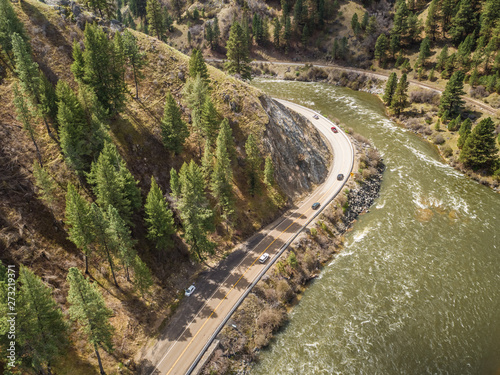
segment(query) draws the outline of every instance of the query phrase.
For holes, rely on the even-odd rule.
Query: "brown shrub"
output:
[[[433,138],[433,142],[436,144],[440,145],[444,143],[445,141],[442,135],[440,134],[436,134]]]
[[[429,90],[415,90],[417,91],[412,91],[410,94],[410,98],[409,98],[411,103],[422,103],[435,104],[439,104],[439,100],[440,96],[439,93]]]
[[[472,97],[477,99],[481,99],[488,96],[489,95],[484,86],[478,86],[470,89],[469,94]]]
[[[291,299],[293,295],[293,292],[290,286],[286,280],[282,279],[278,283],[276,287],[276,291],[280,302],[285,303]]]

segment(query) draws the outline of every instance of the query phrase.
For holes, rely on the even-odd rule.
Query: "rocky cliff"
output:
[[[266,152],[271,153],[275,169],[275,174],[278,184],[288,196],[295,197],[311,189],[313,185],[321,183],[326,178],[331,157],[329,150],[321,136],[314,126],[305,118],[266,96],[261,96],[261,103],[269,117],[269,121],[264,132],[262,142]]]

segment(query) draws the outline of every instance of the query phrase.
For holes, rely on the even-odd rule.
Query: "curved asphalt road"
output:
[[[319,119],[312,118],[317,112],[299,105],[282,100],[276,101],[303,115],[323,134],[334,154],[334,158],[326,181],[314,190],[310,196],[298,204],[295,210],[278,219],[264,230],[265,234],[256,245],[248,249],[239,264],[227,271],[227,277],[217,285],[213,294],[204,300],[202,294],[201,286],[193,295],[184,299],[182,305],[171,320],[165,331],[173,332],[177,329],[176,334],[164,332],[155,344],[147,348],[142,355],[142,363],[149,363],[141,374],[183,375],[187,373],[199,354],[205,350],[205,346],[224,324],[224,319],[230,315],[241,301],[253,282],[262,276],[265,266],[257,261],[260,255],[266,252],[272,256],[268,263],[275,262],[278,253],[285,243],[293,240],[296,236],[337,194],[343,187],[353,168],[354,156],[354,149],[346,134],[341,130],[334,134],[330,128],[334,125],[318,113]],[[187,313],[189,305],[202,306],[195,311]],[[312,210],[311,205],[318,201],[321,205],[318,210]],[[338,173],[345,176],[342,181],[337,180]]]

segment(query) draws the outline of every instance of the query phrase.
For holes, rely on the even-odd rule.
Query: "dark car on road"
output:
[[[340,181],[344,179],[344,175],[342,174],[338,174],[337,179],[338,180]]]
[[[312,205],[312,209],[316,210],[317,209],[320,207],[320,203],[317,202]]]

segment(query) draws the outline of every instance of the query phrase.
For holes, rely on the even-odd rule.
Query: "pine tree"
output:
[[[153,281],[150,269],[147,266],[140,258],[138,255],[136,255],[133,262],[132,266],[134,271],[134,280],[133,282],[136,289],[140,291],[142,298],[148,292],[153,284]]]
[[[366,28],[366,35],[373,35],[377,32],[378,26],[377,20],[375,16],[371,16],[369,19],[368,24]]]
[[[231,127],[228,120],[225,117],[221,123],[219,133],[224,133],[224,138],[226,142],[226,148],[228,151],[229,156],[232,163],[236,162],[236,150],[233,138],[233,135]]]
[[[189,245],[192,255],[200,261],[205,259],[204,253],[212,253],[215,246],[207,237],[208,232],[214,231],[213,213],[205,196],[203,175],[200,167],[192,160],[189,165],[184,163],[179,173],[180,191],[180,195],[178,199],[177,206],[181,217],[184,230],[184,238]]]
[[[212,147],[209,141],[207,140],[206,139],[205,143],[203,155],[201,162],[201,167],[202,171],[205,181],[210,181],[210,179],[213,173],[214,165],[214,158],[215,156],[212,151]]]
[[[391,104],[391,108],[396,113],[394,114],[399,115],[404,108],[408,105],[408,97],[407,90],[408,88],[407,75],[404,73],[399,81],[393,96]]]
[[[407,35],[408,44],[412,44],[419,41],[422,30],[422,23],[421,21],[416,14],[412,13],[410,13],[407,23],[408,27],[407,29],[408,37]]]
[[[227,51],[227,60],[225,67],[229,74],[239,74],[244,79],[251,79],[251,71],[248,47],[241,25],[237,22],[234,22],[231,26],[229,38],[226,45]]]
[[[16,34],[20,36],[28,47],[29,49],[29,39],[24,28],[24,26],[17,16],[9,0],[0,0],[0,46],[2,51],[6,54],[12,65],[13,65],[12,56],[12,36]]]
[[[359,33],[360,27],[358,19],[358,15],[355,13],[354,13],[351,19],[351,27],[354,32],[355,36],[356,35]]]
[[[428,9],[428,11],[425,26],[425,32],[428,38],[429,36],[433,42],[436,38],[437,30],[438,26],[437,19],[438,13],[438,0],[432,0],[432,1]]]
[[[213,33],[212,24],[211,22],[206,22],[205,25],[205,39],[209,44],[211,50],[215,49],[214,48],[214,37]]]
[[[175,226],[172,211],[168,208],[167,203],[160,188],[152,175],[151,180],[151,187],[146,200],[145,209],[145,220],[148,231],[147,237],[155,243],[155,247],[159,250],[165,250],[171,246],[172,244],[171,236],[175,233]]]
[[[83,82],[91,86],[94,90],[100,102],[107,111],[112,115],[120,111],[124,104],[125,99],[124,94],[125,90],[124,75],[124,65],[123,56],[120,52],[121,48],[110,40],[102,29],[95,24],[87,23],[84,33],[84,42],[85,48],[83,55],[85,68],[84,69],[85,73],[83,78]]]
[[[367,26],[369,21],[369,17],[370,17],[368,12],[365,12],[363,16],[363,17],[360,27],[361,25],[361,29],[366,31]]]
[[[394,34],[392,34],[389,43],[389,51],[391,52],[393,60],[395,57],[396,53],[402,51],[401,46],[401,39],[400,35]]]
[[[201,119],[201,129],[205,139],[209,141],[212,146],[217,137],[219,130],[220,121],[220,117],[212,101],[208,95],[202,108]]]
[[[136,37],[128,30],[123,31],[123,44],[125,57],[127,61],[132,68],[133,73],[134,77],[134,81],[136,90],[136,94],[135,99],[138,99],[139,95],[138,83],[138,79],[143,78],[142,70],[146,64],[145,53],[140,52],[138,47]]]
[[[126,164],[119,154],[115,146],[111,143],[107,142],[104,147],[96,162],[92,163],[91,171],[88,175],[88,180],[91,185],[96,198],[96,202],[106,211],[109,205],[115,207],[127,223],[130,223],[132,212],[140,208],[141,204],[140,190],[136,187],[137,183],[127,168]]]
[[[425,67],[426,62],[427,58],[431,55],[430,45],[430,41],[428,37],[425,37],[422,41],[420,46],[420,50],[418,58],[418,65],[424,67]]]
[[[391,36],[395,35],[401,38],[405,38],[408,34],[408,20],[410,13],[408,9],[405,1],[401,1],[403,2],[399,2],[394,16],[393,27],[391,31]]]
[[[480,19],[480,26],[481,24],[480,33],[481,35],[489,37],[493,28],[498,24],[498,20],[500,17],[500,3],[496,0],[486,0],[482,9]]]
[[[217,16],[214,18],[212,29],[213,27],[213,32],[214,42],[215,46],[218,46],[219,41],[220,37],[220,31],[219,24]]]
[[[387,81],[383,97],[383,100],[386,105],[390,105],[391,103],[398,84],[397,74],[393,72],[389,77],[388,81]]]
[[[460,128],[461,122],[461,115],[458,115],[457,117],[448,123],[448,130],[453,132],[456,131]]]
[[[58,130],[56,121],[57,115],[57,97],[54,86],[50,83],[45,74],[40,74],[40,97],[39,108],[43,118],[47,118],[51,119],[54,123],[56,132]],[[54,138],[47,124],[46,124],[49,134],[52,138]]]
[[[209,77],[208,70],[204,59],[201,50],[193,49],[189,63],[189,73],[192,79],[196,79],[197,75],[200,75],[201,79],[207,84],[210,82]]]
[[[255,194],[260,192],[259,185],[259,174],[261,166],[262,161],[259,149],[255,140],[255,139],[251,133],[246,140],[245,147],[247,166],[247,173],[250,193],[253,197]]]
[[[435,131],[439,132],[441,129],[440,124],[441,126],[441,119],[438,118],[438,119],[434,127]]]
[[[439,108],[439,113],[442,113],[447,110],[453,115],[459,113],[463,108],[464,100],[460,97],[466,93],[463,90],[463,86],[464,74],[460,71],[453,73],[453,74],[448,82],[447,82],[445,90],[441,96]]]
[[[287,54],[290,47],[292,34],[290,17],[286,16],[285,18],[283,36],[283,42],[285,49],[285,54]]]
[[[157,38],[161,40],[165,32],[165,28],[163,16],[160,2],[157,0],[147,0],[146,10],[149,27],[149,31],[153,33]]]
[[[273,40],[274,46],[277,50],[278,49],[281,47],[280,42],[280,37],[282,30],[282,26],[280,22],[278,17],[275,17],[273,21]]]
[[[22,90],[31,97],[32,103],[37,104],[39,100],[40,76],[37,63],[33,62],[31,55],[31,50],[22,37],[15,32],[12,36],[12,49],[14,56],[16,67],[15,71],[19,79]]]
[[[377,39],[375,47],[375,58],[379,60],[379,63],[381,63],[385,60],[388,46],[388,42],[387,38],[385,34],[381,34]]]
[[[99,246],[104,256],[108,261],[115,286],[119,288],[116,278],[114,264],[112,256],[112,251],[116,250],[113,246],[112,239],[109,232],[109,221],[102,209],[93,202],[90,207],[89,213],[92,223],[92,231],[94,242],[94,244]]]
[[[495,125],[490,117],[480,121],[478,125],[473,129],[471,133],[467,138],[460,153],[460,161],[464,163],[465,165],[474,169],[487,168],[493,167],[498,158],[497,154],[498,152],[494,133],[495,129]]]
[[[28,133],[36,151],[38,160],[41,166],[43,166],[42,157],[35,138],[36,133],[33,124],[34,119],[35,115],[34,115],[31,103],[26,98],[25,93],[20,91],[16,82],[13,89],[14,93],[14,104],[18,120],[22,123],[24,130]]]
[[[83,276],[78,269],[73,267],[69,269],[67,280],[69,284],[68,301],[70,303],[69,312],[71,318],[79,323],[80,331],[87,336],[89,343],[93,345],[99,365],[101,375],[105,375],[98,349],[99,345],[108,351],[112,351],[112,338],[114,330],[109,321],[113,313],[106,306],[102,295],[97,288],[95,284],[90,284]]]
[[[33,164],[33,175],[35,179],[35,183],[39,190],[38,193],[41,199],[48,205],[50,209],[53,209],[53,206],[56,201],[56,192],[57,188],[55,182],[45,169],[41,167],[39,163],[35,161]]]
[[[186,96],[186,100],[191,111],[192,127],[195,132],[197,140],[199,152],[201,158],[201,140],[203,133],[201,115],[202,117],[202,110],[208,94],[208,87],[206,83],[202,79],[200,75],[197,75],[196,79],[188,81],[183,90],[183,94]]]
[[[444,69],[446,62],[448,59],[448,49],[446,45],[445,45],[441,51],[439,56],[438,57],[436,67],[436,69],[441,71]]]
[[[88,266],[88,258],[91,254],[92,250],[91,245],[94,241],[94,235],[92,227],[93,226],[90,215],[90,205],[76,190],[72,184],[68,184],[66,200],[65,223],[70,227],[68,230],[69,238],[77,247],[83,251],[85,258],[85,273],[89,275]]]
[[[108,221],[108,225],[106,229],[106,234],[109,239],[108,245],[111,253],[116,254],[120,260],[125,270],[127,281],[130,281],[129,268],[132,267],[136,254],[134,247],[137,241],[132,239],[131,232],[129,228],[116,209],[111,204],[108,208],[106,215],[106,220]]]
[[[171,167],[170,174],[170,187],[172,194],[171,194],[174,198],[178,199],[180,197],[181,191],[181,187],[178,174],[173,167],[172,169]]]
[[[466,37],[465,36],[473,31],[476,25],[475,14],[471,0],[460,0],[458,11],[452,20],[451,25],[449,32],[455,44],[457,44]]]
[[[38,372],[44,373],[46,368],[50,375],[52,364],[65,353],[68,346],[68,326],[64,320],[62,312],[58,305],[52,296],[50,288],[43,283],[41,279],[28,269],[21,265],[20,268],[18,282],[20,284],[17,308],[18,308],[19,314],[17,321],[19,325],[17,329],[19,333],[18,339],[18,343],[22,349],[22,355],[29,364],[29,367]]]
[[[180,110],[172,95],[169,93],[166,100],[164,113],[161,124],[162,137],[164,146],[175,153],[179,155],[182,151],[185,140],[189,135],[189,131],[185,122],[182,120]]]
[[[228,142],[226,138],[228,135],[226,131],[221,131],[217,137],[216,148],[216,160],[211,181],[211,190],[218,203],[219,213],[224,220],[229,220],[234,212],[234,196],[232,186],[232,175],[230,155],[227,148]]]
[[[473,88],[477,85],[479,78],[479,73],[476,66],[469,79],[469,83],[472,88]]]
[[[459,131],[459,138],[457,143],[458,149],[462,149],[467,139],[471,132],[472,127],[472,123],[470,119],[468,117],[461,125]]]
[[[265,184],[269,187],[271,187],[275,184],[274,175],[274,168],[272,158],[268,155],[265,160],[264,176],[264,180]]]
[[[74,76],[76,81],[83,82],[85,71],[85,63],[82,50],[79,43],[75,40],[73,44],[72,56],[74,61],[70,68]]]
[[[293,20],[294,18],[294,29],[297,33],[300,29],[299,28],[304,22],[302,18],[304,12],[303,1],[304,0],[296,0],[294,7]]]

